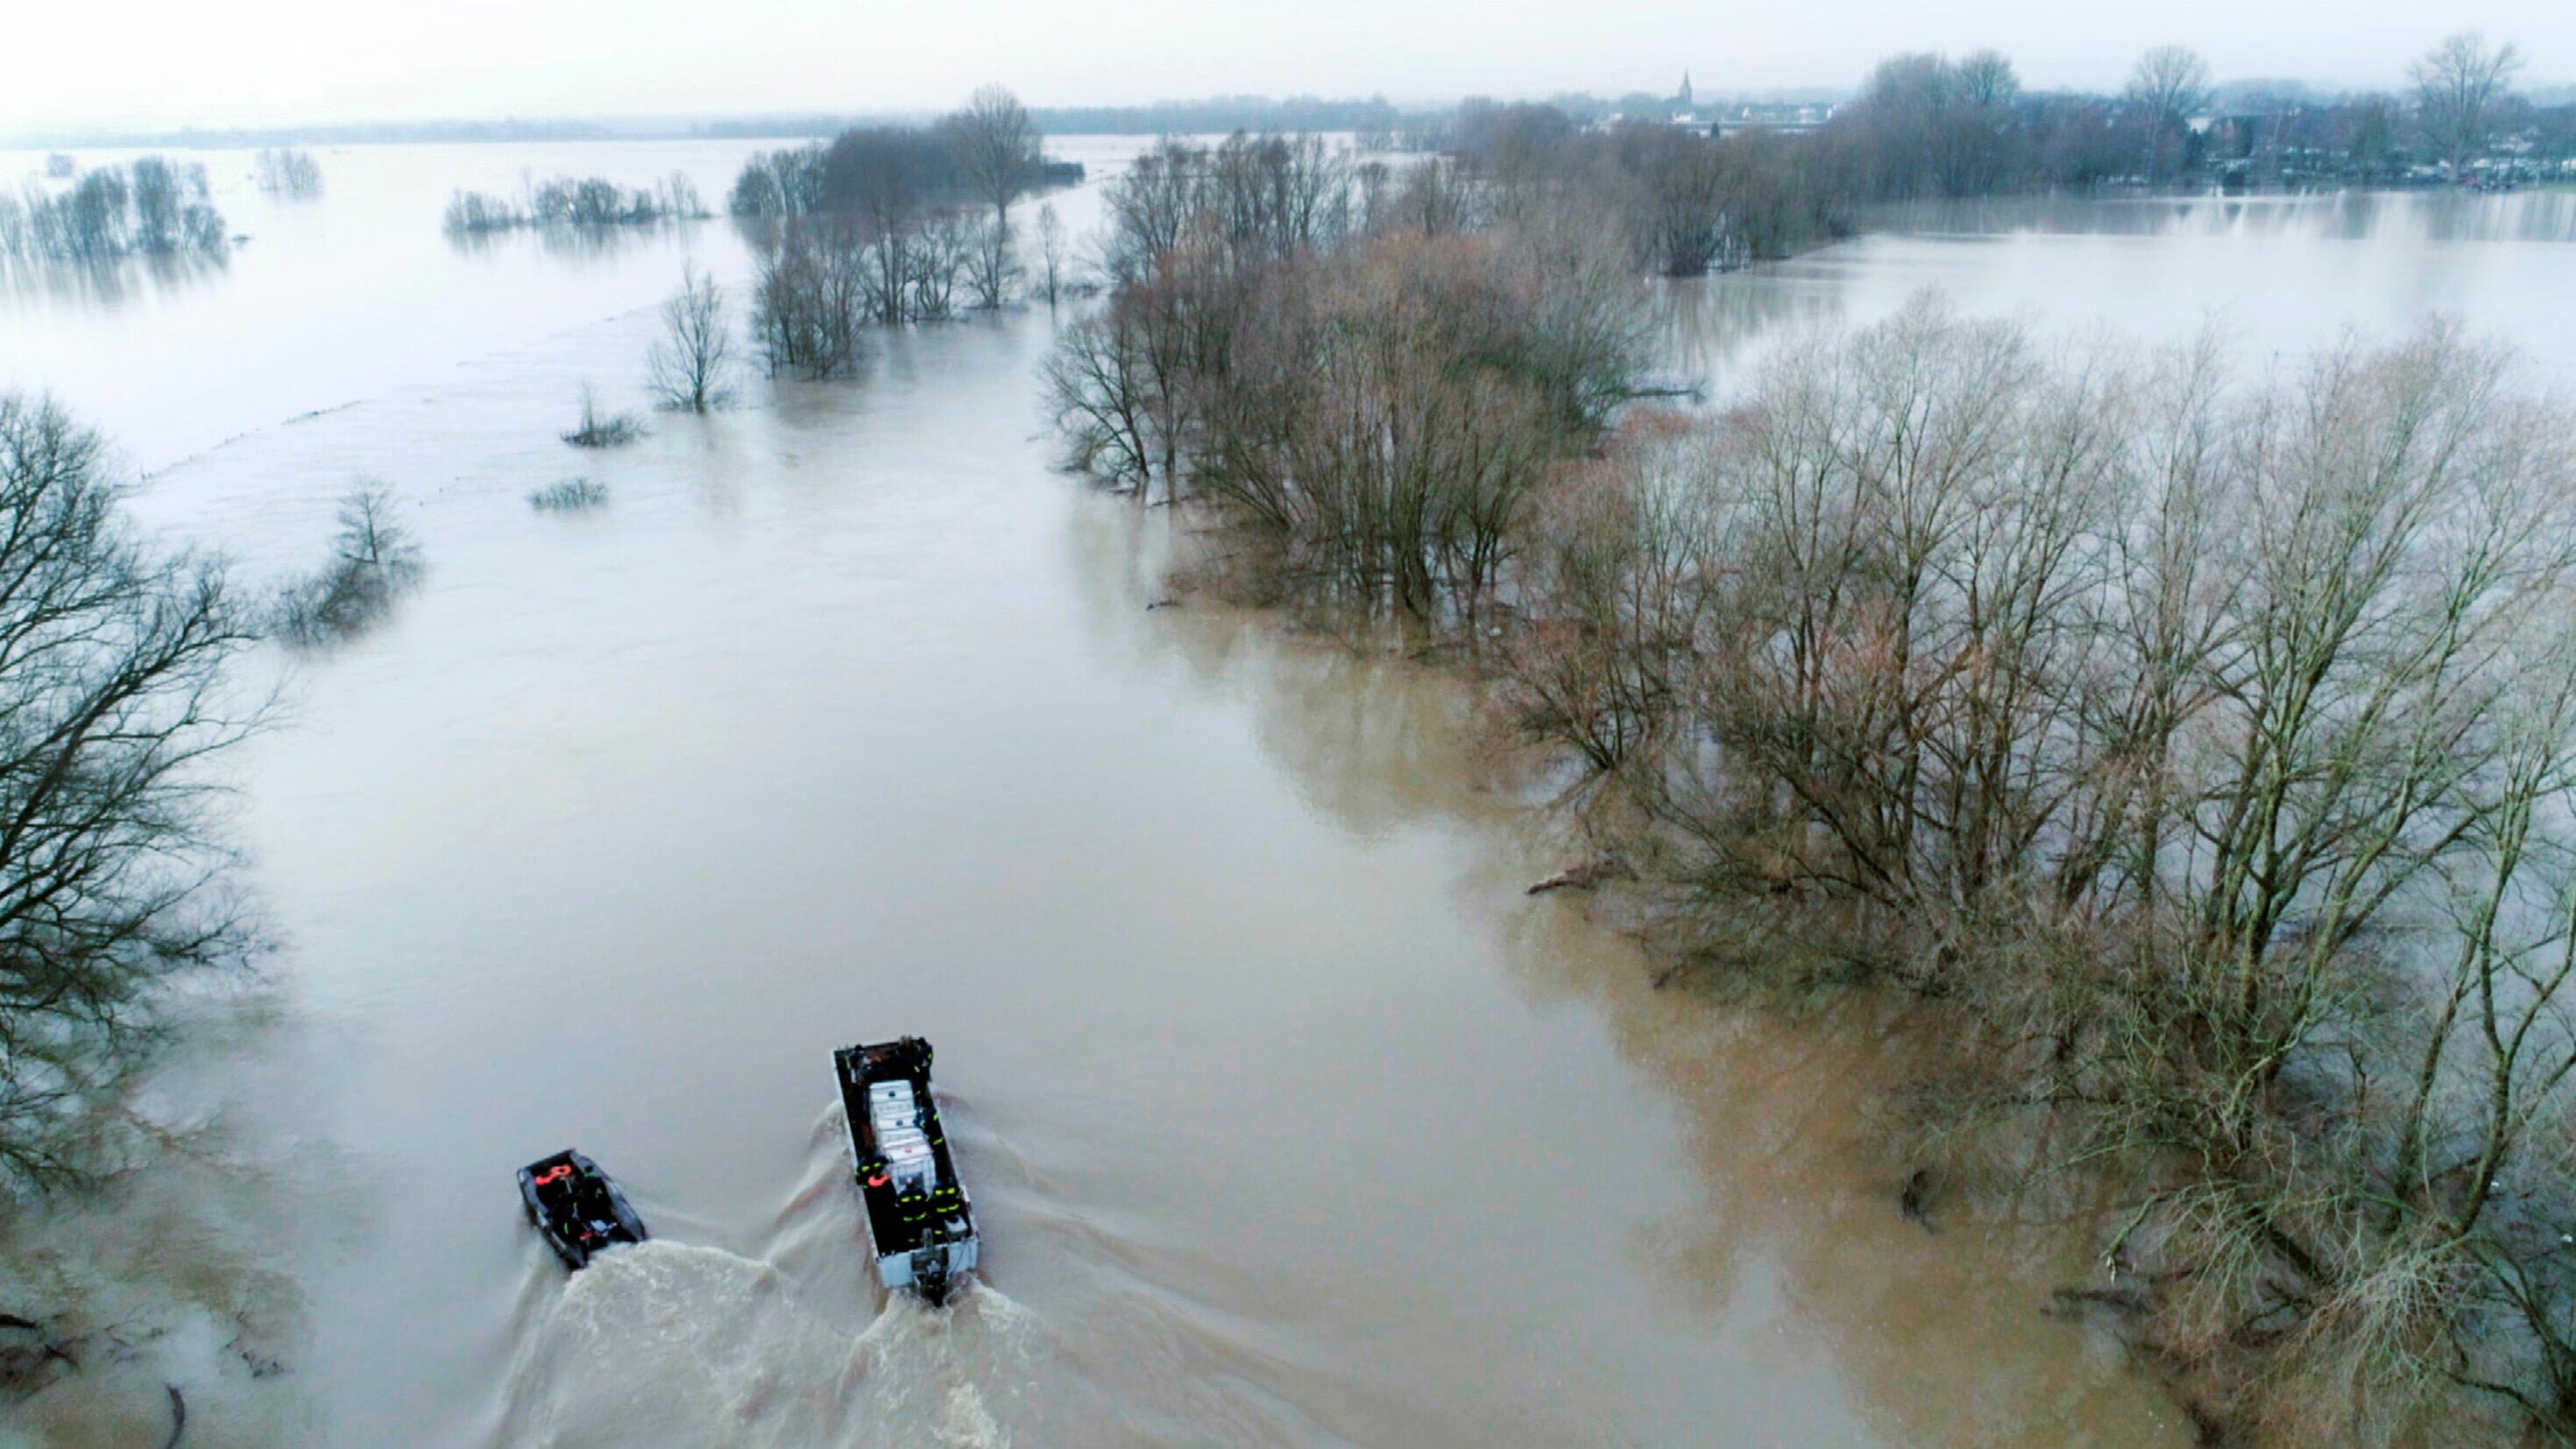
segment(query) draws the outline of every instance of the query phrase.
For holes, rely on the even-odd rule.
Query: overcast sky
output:
[[[1386,95],[1399,101],[1670,88],[1684,66],[1703,90],[1852,85],[1877,57],[1900,50],[2003,48],[2033,86],[2114,87],[2143,48],[2174,41],[2200,49],[2220,78],[2293,77],[2333,84],[2396,86],[2407,62],[2449,30],[2475,28],[2522,46],[2526,83],[2576,82],[2576,0],[2178,0],[2114,6],[2070,0],[1257,0],[306,0],[0,0],[0,133],[99,125],[261,124],[534,116],[900,110],[947,107],[983,80],[1003,80],[1033,104],[1116,103],[1228,93]]]

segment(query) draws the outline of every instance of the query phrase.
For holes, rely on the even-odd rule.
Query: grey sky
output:
[[[2336,84],[2396,86],[2408,60],[2450,30],[2473,28],[2519,43],[2530,61],[2525,82],[2576,80],[2576,4],[2561,0],[2184,0],[2114,5],[2016,0],[1350,0],[517,0],[0,0],[0,133],[56,127],[942,107],[984,80],[1003,80],[1034,104],[1126,102],[1227,93],[1387,94],[1395,100],[1668,88],[1685,65],[1703,89],[1852,84],[1876,57],[1905,49],[2003,48],[2034,86],[2113,87],[2141,49],[2172,41],[2199,48],[2221,79],[2288,76]]]

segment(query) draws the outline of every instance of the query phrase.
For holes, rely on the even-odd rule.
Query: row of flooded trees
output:
[[[768,369],[826,378],[854,367],[866,328],[945,319],[968,307],[999,307],[1019,285],[1021,269],[1011,227],[1011,206],[1043,178],[1040,137],[1025,108],[1005,88],[985,87],[964,108],[929,127],[873,126],[848,130],[827,144],[751,157],[728,196],[729,210],[744,223],[760,260],[753,296],[753,333]]]
[[[459,191],[453,194],[442,215],[442,229],[452,237],[529,227],[646,225],[709,216],[695,185],[685,173],[675,172],[650,187],[625,188],[603,177],[557,177],[530,186],[523,202],[486,193]]]
[[[1451,125],[1440,165],[1448,170],[1448,196],[1431,198],[1455,208],[1472,201],[1503,217],[1535,204],[1575,208],[1600,218],[1628,243],[1637,264],[1667,276],[1694,276],[1784,257],[1848,233],[1863,195],[1851,185],[1846,149],[1834,138],[1750,130],[1720,136],[1655,122],[1626,123],[1606,130],[1584,129],[1552,106],[1471,102],[1462,107]],[[1473,224],[1480,218],[1433,209],[1420,218],[1426,225]],[[1411,178],[1417,190],[1442,174],[1415,172]]]
[[[135,255],[220,254],[226,246],[225,220],[211,204],[206,171],[202,164],[179,164],[157,156],[145,156],[124,167],[101,167],[80,174],[73,184],[58,193],[31,182],[17,199],[0,194],[0,260],[93,262]]]
[[[1399,183],[1312,138],[1238,136],[1210,149],[1167,140],[1111,186],[1104,265],[1114,285],[1105,305],[1065,327],[1046,379],[1073,464],[1139,497],[1208,499],[1266,542],[1262,554],[1281,586],[1427,614],[1489,593],[1508,554],[1510,528],[1530,493],[1558,460],[1590,447],[1616,406],[1638,390],[1647,355],[1642,287],[1616,234],[1562,209],[1532,206],[1472,234],[1463,227],[1487,209],[1449,166],[1428,163]]]
[[[2384,349],[2349,345],[2273,375],[2238,377],[2216,341],[2153,354],[2044,347],[2019,325],[1965,320],[1927,299],[1874,329],[1787,346],[1722,417],[1642,406],[1647,355],[1633,243],[1538,188],[1434,163],[1392,179],[1296,139],[1240,137],[1212,149],[1167,143],[1111,188],[1110,297],[1065,329],[1047,377],[1072,462],[1135,496],[1195,504],[1226,533],[1225,569],[1260,597],[1391,615],[1466,643],[1513,719],[1581,765],[1581,814],[1673,894],[1675,947],[1706,971],[1799,988],[1854,982],[1924,1000],[1947,1045],[1920,1098],[1924,1142],[1951,1181],[2003,1181],[2097,1215],[2113,1300],[2233,1418],[2301,1435],[2434,1436],[2469,1410],[2576,1434],[2576,813],[2576,438],[2566,408],[2527,390],[2504,355],[2439,327]]]
[[[324,188],[320,165],[310,153],[299,148],[271,148],[259,151],[255,157],[255,177],[259,189],[268,194],[296,199],[310,199],[319,196]]]

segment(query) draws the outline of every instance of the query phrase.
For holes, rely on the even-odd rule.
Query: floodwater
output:
[[[2576,388],[2576,191],[2478,197],[2420,193],[2269,197],[1958,203],[1892,209],[1877,219],[1887,229],[1774,266],[1679,290],[1670,340],[1684,365],[1722,393],[1778,338],[1802,325],[1867,325],[1924,290],[1938,290],[1968,312],[2029,320],[2044,336],[2080,343],[2102,338],[2173,344],[2210,329],[2233,347],[2240,371],[2285,364],[2350,336],[2391,340],[2439,315],[2511,344],[2541,382]]]
[[[708,418],[658,416],[633,447],[585,455],[556,441],[583,381],[635,408],[654,304],[692,257],[741,294],[747,256],[721,221],[585,245],[524,235],[461,251],[436,234],[447,190],[580,170],[635,185],[680,167],[715,199],[748,145],[332,149],[319,202],[268,202],[245,188],[246,156],[208,157],[243,247],[215,273],[0,286],[0,386],[46,386],[115,436],[145,480],[136,505],[154,525],[227,549],[254,583],[316,558],[351,475],[382,478],[427,552],[429,580],[380,633],[276,669],[289,706],[237,764],[248,878],[279,938],[267,988],[182,1048],[154,1103],[191,1151],[108,1223],[116,1259],[218,1306],[152,1338],[135,1361],[20,1405],[21,1438],[158,1443],[171,1381],[187,1393],[189,1442],[360,1444],[2177,1444],[2182,1418],[2112,1344],[2042,1310],[2086,1265],[2048,1235],[1907,1224],[1894,1201],[1911,1164],[1873,1158],[1865,1109],[1896,1069],[1866,1026],[1737,1020],[1654,990],[1639,954],[1563,899],[1521,893],[1553,868],[1513,791],[1468,749],[1463,704],[1436,680],[1206,608],[1157,609],[1166,522],[1055,475],[1031,376],[1053,326],[1042,307],[879,340],[863,377],[824,386],[743,378],[740,406]],[[2274,348],[2440,306],[2563,350],[2576,283],[2563,244],[2440,236],[2391,224],[2166,225],[1878,237],[1677,298],[1676,343],[1720,384],[1788,326],[1879,315],[1930,282],[1972,306],[2186,331],[2212,311]],[[829,1050],[907,1032],[935,1040],[950,1131],[985,1228],[987,1280],[943,1314],[878,1301],[840,1137]],[[658,1236],[568,1280],[516,1214],[515,1166],[573,1144],[622,1177]],[[540,515],[525,493],[576,473],[607,485],[604,510]],[[1056,148],[1106,169],[1134,145],[1076,140]],[[1055,199],[1079,233],[1098,215],[1090,187]]]

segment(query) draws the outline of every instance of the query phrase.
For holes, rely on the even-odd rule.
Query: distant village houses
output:
[[[1655,111],[1612,110],[1593,119],[1588,129],[1605,132],[1633,124],[1659,124],[1714,137],[1737,130],[1756,129],[1786,132],[1805,132],[1821,129],[1831,117],[1835,108],[1830,104],[1807,102],[1700,102],[1689,74],[1685,69],[1676,92]]]

